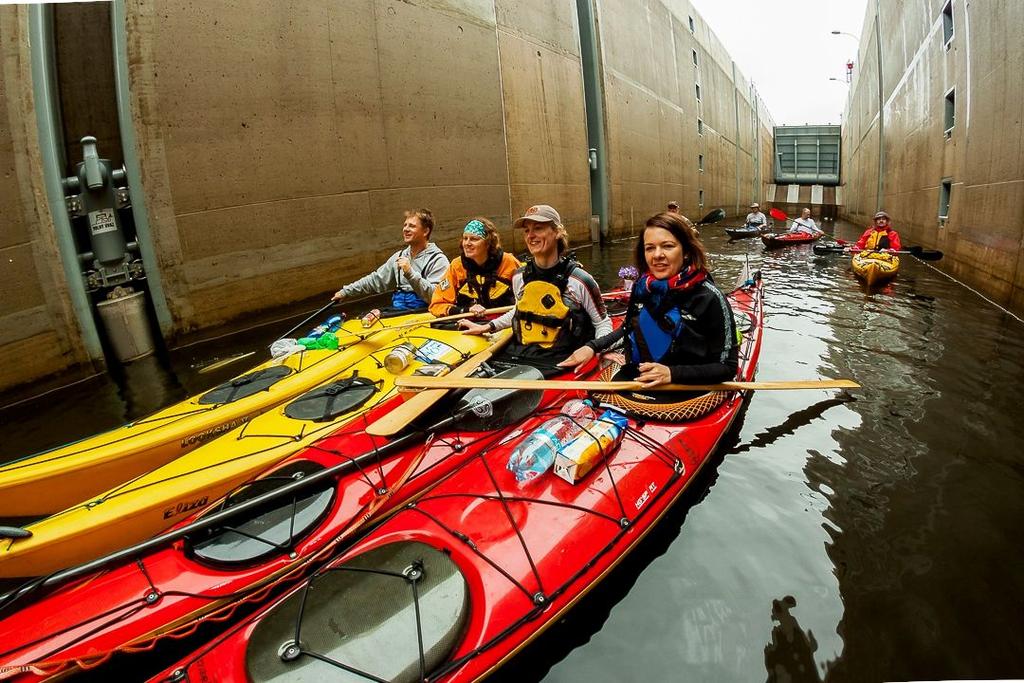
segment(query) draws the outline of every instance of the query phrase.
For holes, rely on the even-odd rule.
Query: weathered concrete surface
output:
[[[90,361],[71,307],[67,284],[60,262],[52,220],[43,184],[35,118],[28,41],[28,12],[26,6],[0,5],[0,206],[4,207],[0,225],[0,330],[0,387],[13,386],[75,366],[89,367]]]
[[[349,0],[325,4],[276,0],[126,0],[131,115],[142,172],[132,191],[145,193],[156,262],[176,334],[229,321],[254,311],[319,296],[370,270],[399,247],[403,209],[428,206],[439,220],[433,239],[453,254],[466,219],[479,214],[495,220],[508,248],[523,250],[522,240],[511,232],[511,221],[533,203],[549,203],[559,208],[574,243],[589,241],[591,198],[579,31],[575,0]],[[603,74],[612,234],[625,235],[674,198],[693,219],[718,206],[737,213],[753,199],[762,199],[770,178],[772,122],[761,101],[687,0],[595,0]],[[4,315],[19,315],[3,333],[19,335],[33,326],[58,329],[70,340],[50,345],[19,378],[42,375],[81,362],[77,329],[57,314],[68,297],[49,279],[61,279],[51,221],[34,217],[47,211],[38,165],[26,164],[0,184],[24,219],[3,249],[49,246],[45,256],[35,256],[35,272],[7,270],[7,278],[30,282],[21,299],[4,298]],[[23,158],[37,154],[30,103],[6,115],[25,131],[19,137],[3,136]],[[31,94],[23,39],[15,63],[5,55],[6,70],[21,69],[6,103]],[[0,353],[21,352],[14,339],[1,338]],[[0,372],[0,388],[19,381]],[[90,111],[77,111],[76,120],[88,120]],[[4,7],[5,18],[24,11]]]
[[[761,199],[770,174],[772,121],[762,107],[760,121],[753,108],[760,104],[714,34],[687,0],[598,0],[597,7],[603,57],[611,187],[611,227],[616,234],[630,233],[650,214],[663,209],[668,199],[678,200],[684,213],[696,219],[712,208],[723,207],[736,214],[753,199]],[[768,153],[755,153],[766,137]],[[699,170],[698,155],[704,155],[703,171]],[[697,52],[697,65],[693,64],[693,51]],[[688,28],[692,16],[695,30]]]
[[[220,4],[214,9],[206,3],[133,3],[129,6],[134,113],[140,141],[145,190],[160,210],[154,219],[171,306],[182,330],[222,322],[248,310],[316,295],[372,268],[397,248],[402,209],[427,205],[441,219],[434,240],[451,248],[466,217],[482,213],[508,224],[508,182],[494,13],[487,3],[348,2],[325,6],[262,0]]]
[[[883,192],[879,205],[891,214],[905,241],[943,249],[946,255],[937,265],[1019,313],[1024,311],[1024,88],[1019,87],[1024,69],[1024,49],[1017,34],[1024,23],[1024,3],[1013,0],[953,3],[954,33],[947,50],[944,43],[940,0],[881,0],[883,124]],[[862,32],[862,43],[843,132],[843,172],[848,218],[864,225],[876,208],[879,157],[877,66],[873,7],[871,3]],[[949,137],[944,136],[945,95],[955,87],[955,122]],[[953,183],[948,219],[939,219],[940,186],[944,179]]]

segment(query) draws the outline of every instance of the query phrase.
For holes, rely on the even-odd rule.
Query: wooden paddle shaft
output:
[[[449,392],[444,387],[427,391],[423,391],[393,409],[366,427],[366,433],[374,436],[389,437],[399,433],[416,419],[445,397]],[[509,342],[512,336],[510,330],[503,333],[501,337],[487,348],[463,362],[444,378],[448,379],[457,379],[464,378],[489,359]]]
[[[861,386],[849,379],[746,382],[741,381],[695,385],[668,384],[648,387],[634,381],[521,380],[486,378],[459,378],[450,376],[440,377],[424,377],[412,376],[396,378],[395,383],[398,387],[425,389],[483,388],[506,389],[525,389],[604,391],[715,391],[760,390],[853,389]]]

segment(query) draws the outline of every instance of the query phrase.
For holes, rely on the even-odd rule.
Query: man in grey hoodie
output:
[[[394,254],[376,270],[362,278],[342,287],[332,298],[339,301],[356,296],[392,292],[391,310],[402,312],[427,308],[436,284],[441,280],[449,265],[449,260],[439,248],[429,241],[434,225],[432,213],[427,209],[406,210],[402,233],[406,247]]]

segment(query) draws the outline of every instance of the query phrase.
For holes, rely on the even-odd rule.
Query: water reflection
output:
[[[818,646],[811,630],[804,631],[790,610],[796,606],[796,599],[788,595],[780,599],[772,600],[771,618],[776,624],[772,629],[770,642],[764,647],[764,663],[767,674],[767,683],[821,683],[822,679],[818,672],[813,658]]]
[[[850,270],[848,257],[815,256],[807,246],[765,253],[754,239],[728,243],[723,230],[701,229],[712,256],[716,282],[728,289],[746,261],[763,270],[767,291],[767,325],[758,379],[853,377],[864,387],[848,395],[820,391],[755,393],[732,441],[724,445],[703,483],[664,519],[644,544],[570,613],[498,676],[498,680],[603,681],[749,681],[771,676],[792,642],[804,670],[835,682],[967,678],[1022,678],[1020,616],[1024,608],[1024,553],[1017,537],[1024,510],[1024,416],[1019,395],[1024,376],[1024,325],[911,257],[887,289],[864,294]],[[173,351],[163,367],[156,358],[138,382],[97,379],[1,414],[6,458],[112,427],[177,397],[197,393],[242,372],[248,361],[200,376],[191,365],[256,348],[261,354],[286,324],[227,337],[216,345]],[[632,242],[577,250],[583,265],[606,287],[615,283],[617,270],[632,259]],[[779,601],[775,630],[766,649],[766,606]],[[798,596],[796,609],[778,596]]]

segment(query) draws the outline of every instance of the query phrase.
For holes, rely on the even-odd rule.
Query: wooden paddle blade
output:
[[[366,433],[375,436],[390,437],[399,433],[446,396],[450,387],[436,387],[431,391],[423,391],[412,397],[371,424],[365,429]],[[511,339],[511,330],[503,332],[501,337],[487,348],[466,360],[444,378],[455,380],[465,378],[504,347]],[[399,379],[423,379],[416,376],[396,377],[396,387]],[[486,388],[497,388],[488,384]]]
[[[494,378],[481,378],[455,377],[449,375],[442,377],[423,377],[415,376],[397,377],[395,381],[397,386],[427,389],[488,388],[598,391],[703,391],[849,389],[860,388],[859,384],[849,379],[745,382],[728,382],[696,385],[668,384],[645,388],[637,381],[606,381],[548,380],[533,381],[527,380],[505,380]]]

